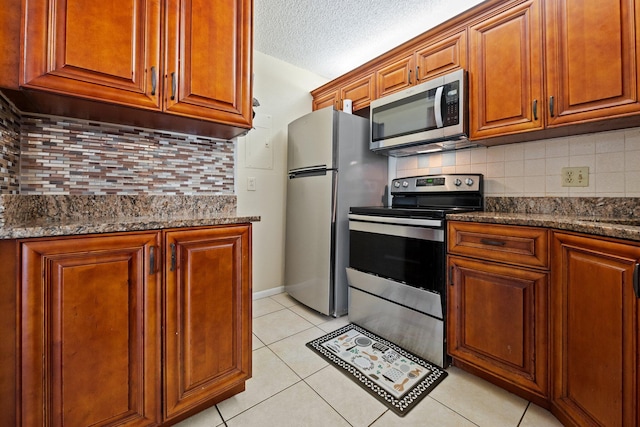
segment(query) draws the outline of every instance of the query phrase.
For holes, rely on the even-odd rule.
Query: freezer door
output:
[[[302,303],[326,315],[333,315],[333,264],[332,251],[334,235],[332,217],[333,197],[336,172],[329,171],[324,175],[315,175],[289,179],[287,187],[287,204],[285,260],[285,291]]]
[[[331,106],[308,114],[297,119],[289,124],[288,129],[288,170],[292,170],[320,166],[328,168],[334,168],[334,132],[336,132],[334,125],[334,117],[335,113]]]

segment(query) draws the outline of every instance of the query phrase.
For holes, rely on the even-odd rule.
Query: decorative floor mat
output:
[[[386,340],[354,324],[350,324],[344,327],[305,344],[311,349],[338,368],[350,378],[399,415],[404,416],[446,377],[447,373],[438,367]]]

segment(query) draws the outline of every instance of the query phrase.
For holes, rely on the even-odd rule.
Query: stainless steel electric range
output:
[[[451,213],[483,210],[483,176],[479,174],[448,174],[410,177],[392,180],[392,207],[351,207],[349,215],[349,265],[347,272],[349,287],[349,321],[369,330],[442,367],[447,364],[445,336],[446,287],[446,214]]]

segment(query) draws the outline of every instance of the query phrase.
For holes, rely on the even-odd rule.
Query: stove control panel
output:
[[[395,179],[392,182],[392,194],[409,193],[449,192],[482,192],[483,188],[483,175],[479,174],[445,174],[441,175],[432,175],[408,177]]]

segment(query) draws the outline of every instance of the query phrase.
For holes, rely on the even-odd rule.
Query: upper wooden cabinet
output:
[[[640,2],[632,0],[587,0],[579,2],[570,2],[562,0],[545,0],[547,101],[548,105],[547,123],[549,127],[618,116],[640,113],[640,68],[638,63],[640,44]]]
[[[467,30],[462,30],[451,35],[438,39],[431,40],[418,48],[415,54],[415,77],[416,83],[420,83],[447,73],[467,68]]]
[[[336,110],[340,109],[340,94],[338,88],[331,88],[325,92],[319,92],[313,96],[312,107],[313,111],[331,106]]]
[[[251,75],[252,0],[166,0],[166,46],[164,92],[164,108],[171,113],[238,125],[250,125],[252,116]]]
[[[106,3],[82,0],[26,0],[21,80],[21,87],[57,92],[68,95],[85,97],[139,107],[157,109],[161,107],[162,74],[160,48],[161,9],[159,0],[114,0]]]
[[[489,15],[479,23],[470,27],[470,137],[477,140],[569,125],[585,125],[596,120],[619,118],[640,113],[639,93],[640,71],[638,65],[638,39],[640,25],[634,0],[591,0],[578,3],[555,0],[544,0],[545,14],[540,13],[542,1],[534,0],[514,4],[495,16]]]
[[[542,129],[544,125],[542,113],[543,94],[542,57],[542,24],[539,0],[532,0],[518,4],[492,16],[491,15],[469,29],[470,41],[469,84],[469,137],[477,139],[512,133]]]
[[[343,86],[373,72],[375,76],[375,99],[395,92],[460,68],[467,69],[469,78],[469,137],[485,145],[490,145],[635,126],[640,115],[640,0],[588,0],[577,2],[558,0],[488,0],[321,87],[312,92],[315,110],[320,103],[316,100],[332,91],[338,94]]]
[[[117,105],[177,116],[242,128],[250,128],[252,116],[251,74],[252,0],[184,0],[116,0],[105,3],[86,0],[25,0],[19,87],[74,97],[61,99],[69,108],[43,106],[50,112],[85,118],[85,112],[73,111],[87,107],[86,101],[100,101],[103,108],[95,107],[96,115],[103,113],[107,118],[127,116],[120,111],[111,112],[107,105]],[[73,104],[72,98],[85,100],[85,104]],[[156,117],[150,127],[162,121]]]
[[[462,68],[466,68],[467,60],[467,51],[466,30],[462,29],[452,34],[431,38],[427,41],[419,44],[414,48],[403,50],[387,59],[377,63],[352,79],[335,84],[330,84],[312,92],[314,111],[332,104],[338,109],[342,109],[342,99],[353,99],[353,111],[368,107],[371,101],[452,71]]]
[[[340,103],[345,99],[352,99],[352,109],[355,111],[367,107],[372,100],[375,99],[375,83],[373,74],[368,74],[359,79],[345,85],[340,91]],[[339,108],[344,107],[341,104]]]
[[[411,86],[416,83],[414,72],[415,63],[414,59],[414,55],[408,55],[398,59],[391,63],[383,66],[376,71],[377,94],[376,99],[380,98]]]

